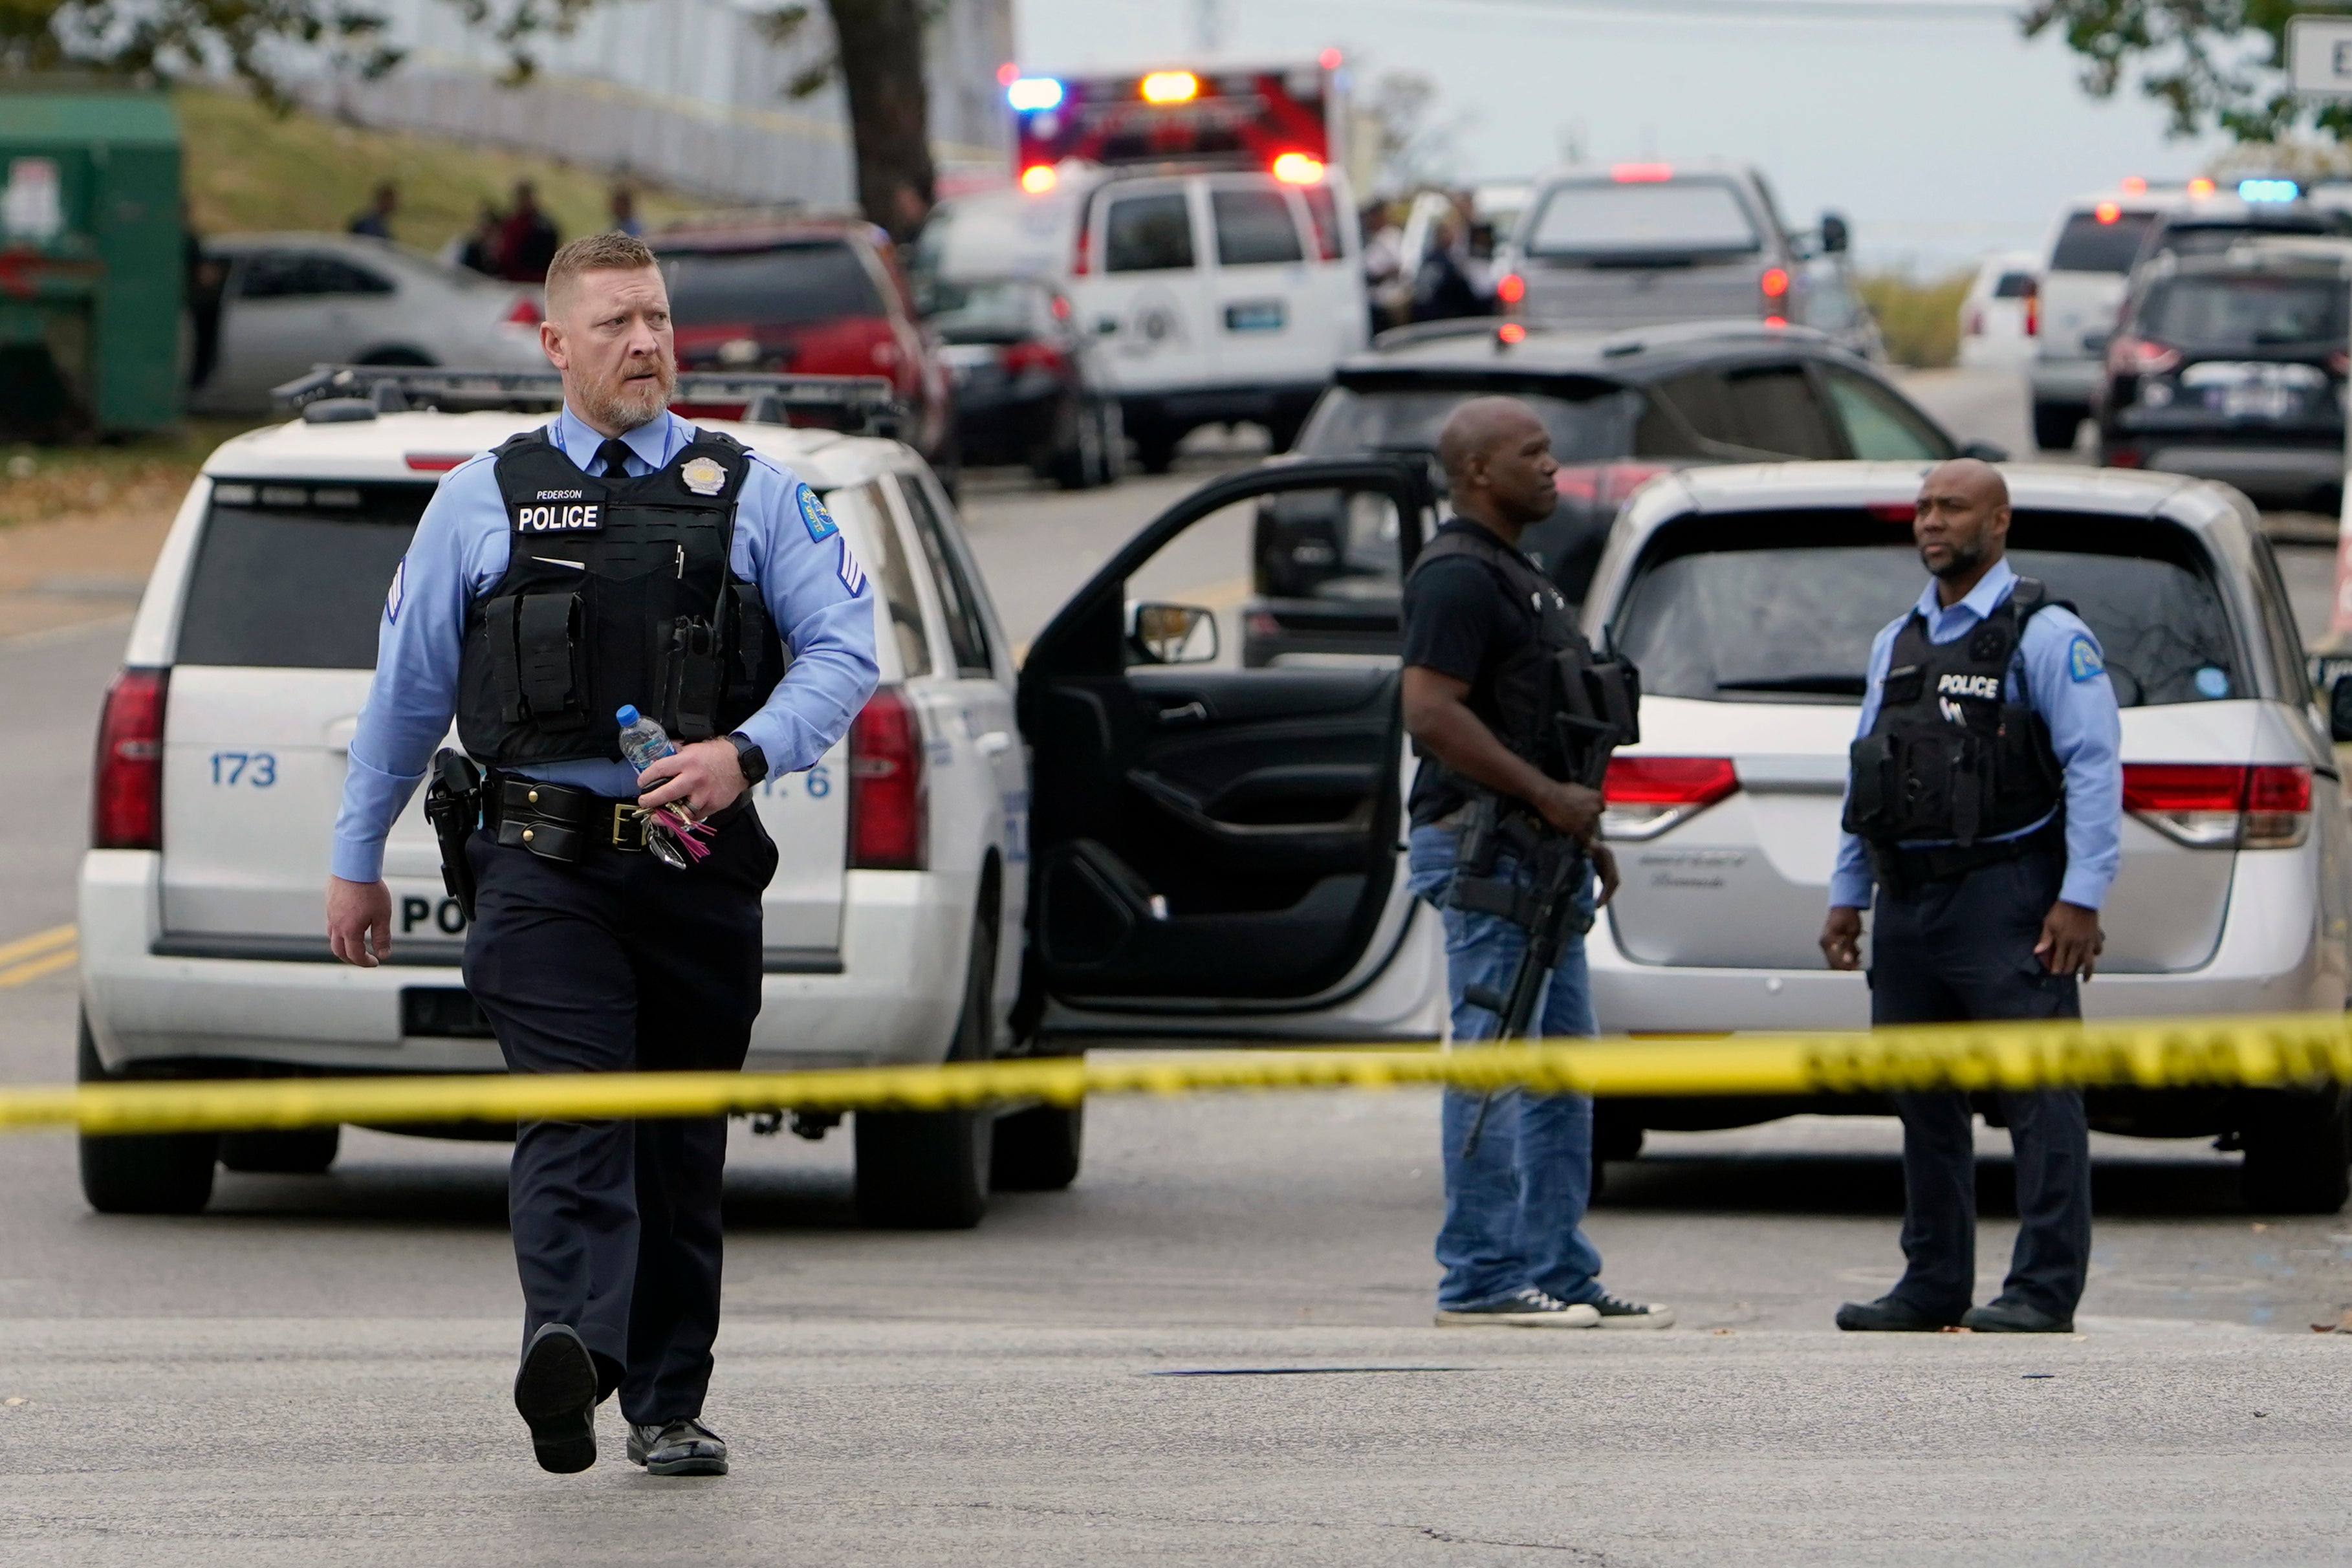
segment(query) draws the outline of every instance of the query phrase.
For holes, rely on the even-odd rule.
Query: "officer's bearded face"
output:
[[[550,357],[563,373],[566,398],[581,416],[596,426],[625,431],[651,421],[667,406],[676,387],[674,337],[666,288],[657,268],[634,270],[599,269],[578,274],[560,299],[551,300],[550,331],[544,336]]]

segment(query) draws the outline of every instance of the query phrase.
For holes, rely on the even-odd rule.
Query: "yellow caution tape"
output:
[[[2094,1025],[2008,1023],[1688,1040],[1603,1039],[1419,1052],[1370,1049],[1215,1051],[1148,1058],[1059,1058],[783,1073],[648,1073],[523,1076],[483,1075],[128,1082],[0,1090],[0,1128],[70,1124],[92,1133],[194,1131],[322,1125],[666,1117],[781,1110],[949,1109],[996,1102],[1075,1103],[1090,1095],[1250,1089],[1367,1089],[1440,1082],[1478,1091],[1515,1087],[1607,1096],[1778,1095],[1946,1087],[1970,1089],[2101,1084],[2157,1087],[2352,1083],[2352,1032],[2340,1014],[2301,1014]]]

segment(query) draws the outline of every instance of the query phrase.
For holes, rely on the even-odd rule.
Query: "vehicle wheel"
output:
[[[319,1174],[327,1172],[339,1152],[341,1127],[330,1127],[233,1132],[220,1135],[219,1163],[229,1171],[247,1173]]]
[[[1102,466],[1101,428],[1090,407],[1074,404],[1066,419],[1061,422],[1065,438],[1055,449],[1049,462],[1050,477],[1063,489],[1078,491],[1099,483]]]
[[[1172,465],[1180,437],[1165,428],[1147,428],[1135,434],[1138,463],[1146,474],[1159,475],[1167,473]]]
[[[2068,451],[2074,447],[2081,424],[2087,415],[2080,405],[2035,403],[2032,406],[2032,420],[2036,447],[2044,451]]]
[[[79,1173],[86,1200],[97,1212],[113,1214],[185,1215],[202,1211],[211,1197],[218,1138],[214,1133],[83,1136],[79,1137]],[[108,1081],[85,1018],[80,1025],[77,1060],[78,1082]]]
[[[1127,439],[1121,405],[1116,399],[1107,399],[1097,405],[1096,416],[1100,434],[1099,438],[1102,459],[1100,483],[1107,486],[1116,484],[1124,477],[1127,466],[1126,448]]]
[[[1041,1105],[999,1119],[995,1125],[991,1184],[994,1191],[1055,1192],[1070,1186],[1079,1171],[1082,1153],[1084,1105]]]
[[[1629,1161],[1638,1158],[1644,1141],[1644,1130],[1632,1114],[1607,1100],[1601,1100],[1594,1105],[1592,1158],[1597,1167],[1603,1161]]]
[[[2260,1096],[2258,1111],[2241,1132],[2245,1152],[2242,1173],[2242,1191],[2245,1208],[2253,1213],[2330,1215],[2338,1212],[2352,1194],[2352,1118],[2336,1090],[2317,1094],[2275,1093]]]
[[[992,1168],[995,1115],[992,1109],[946,1111],[857,1111],[853,1118],[856,1203],[861,1218],[870,1226],[914,1229],[961,1229],[975,1227],[985,1212]],[[964,1000],[948,1060],[985,1060],[990,1053],[997,938],[993,878],[987,879],[969,954]]]

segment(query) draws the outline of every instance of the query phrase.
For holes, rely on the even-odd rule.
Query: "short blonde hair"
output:
[[[563,245],[550,261],[545,280],[546,295],[551,310],[556,306],[560,292],[567,291],[580,274],[593,270],[636,270],[657,266],[656,256],[640,238],[615,230],[582,237]]]

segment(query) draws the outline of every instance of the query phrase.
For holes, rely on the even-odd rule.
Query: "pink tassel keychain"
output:
[[[644,823],[647,847],[656,858],[674,868],[684,869],[709,856],[710,847],[703,841],[713,833],[709,826],[688,816],[684,809],[674,803],[648,810],[640,806],[635,813]]]

